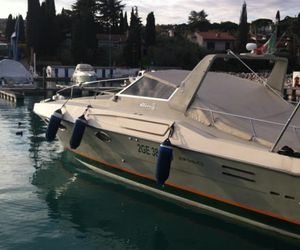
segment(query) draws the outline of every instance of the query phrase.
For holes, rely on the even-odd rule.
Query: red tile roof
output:
[[[204,40],[232,40],[232,41],[236,40],[236,38],[230,34],[226,32],[212,31],[209,31],[205,32],[197,32],[198,35],[202,36]]]

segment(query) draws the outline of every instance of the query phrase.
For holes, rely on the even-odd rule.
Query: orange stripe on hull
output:
[[[269,216],[274,218],[292,223],[298,225],[300,225],[300,221],[284,217],[281,216],[270,212],[266,212],[255,208],[249,207],[245,205],[229,200],[225,199],[212,195],[200,192],[191,188],[186,187],[177,185],[166,181],[166,185],[174,188],[182,190],[204,197],[217,201],[244,209],[261,214]],[[111,164],[105,161],[102,161],[91,156],[85,154],[79,151],[68,148],[65,148],[68,150],[88,159],[89,159],[112,168],[120,170],[134,175],[140,177],[150,180],[156,181],[155,178],[141,174],[137,172],[127,169],[126,168]]]

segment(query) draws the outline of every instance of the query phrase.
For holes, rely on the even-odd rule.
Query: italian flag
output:
[[[276,28],[275,30],[272,34],[268,41],[260,47],[256,49],[256,53],[259,54],[274,54],[276,51],[277,30]]]

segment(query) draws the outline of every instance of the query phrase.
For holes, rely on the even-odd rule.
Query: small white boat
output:
[[[19,62],[14,60],[8,59],[4,59],[0,61],[0,85],[3,87],[14,87],[29,86],[33,86],[33,77],[31,73]]]
[[[92,66],[88,64],[78,64],[76,67],[72,77],[72,81],[76,84],[78,84],[86,82],[95,81],[97,78],[96,72]]]
[[[236,59],[234,55],[207,55],[192,71],[174,70],[147,72],[117,94],[106,93],[91,97],[71,98],[67,100],[50,100],[35,104],[33,111],[48,123],[46,138],[50,141],[54,139],[57,133],[66,150],[74,153],[75,159],[89,169],[106,176],[148,191],[183,204],[207,210],[284,235],[300,238],[300,121],[299,104],[296,108],[281,97],[287,66],[287,59],[270,56],[242,56]],[[273,68],[267,81],[262,84],[255,80],[243,78],[238,75],[217,71],[214,65],[219,62],[228,63],[235,59],[244,64],[243,60],[266,60],[266,63],[274,62]]]

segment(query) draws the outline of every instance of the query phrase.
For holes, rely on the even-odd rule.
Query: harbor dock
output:
[[[0,98],[3,99],[7,100],[11,102],[14,102],[15,103],[24,101],[24,94],[18,91],[2,90],[0,90]]]

